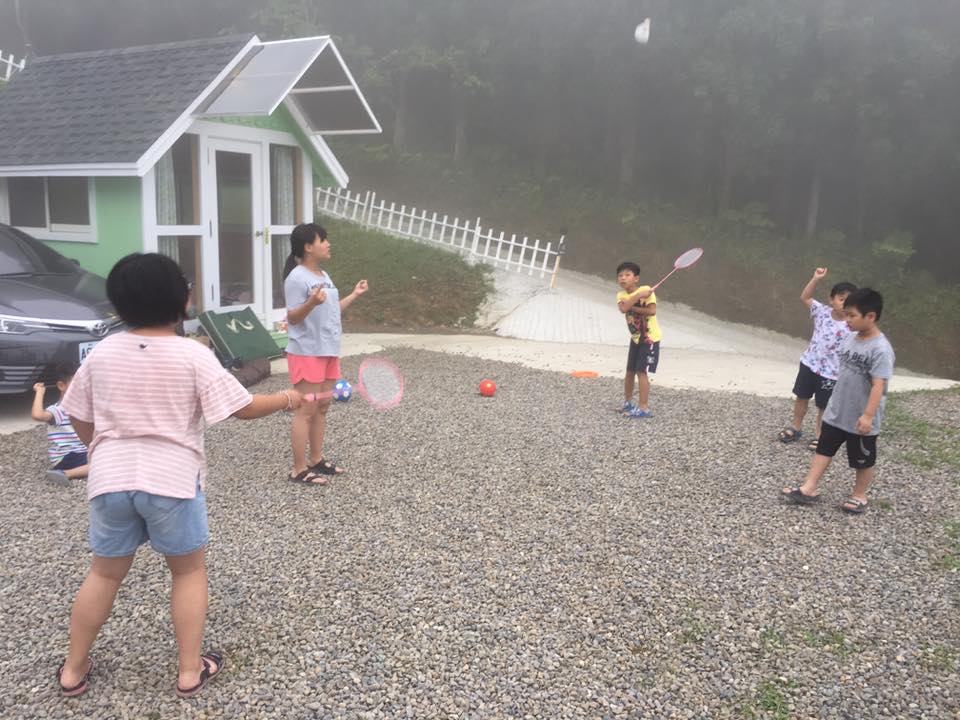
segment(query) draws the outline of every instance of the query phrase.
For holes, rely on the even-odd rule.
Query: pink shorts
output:
[[[340,358],[333,356],[303,356],[287,353],[288,368],[291,384],[295,385],[302,381],[318,384],[328,380],[335,380],[341,378]]]

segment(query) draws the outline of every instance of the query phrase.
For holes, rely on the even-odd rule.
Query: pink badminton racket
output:
[[[651,288],[651,292],[655,291],[663,282],[679,269],[688,268],[697,262],[704,252],[702,248],[693,248],[683,253],[676,259],[672,270]]]
[[[403,375],[395,364],[385,358],[373,357],[363,360],[358,370],[357,381],[355,388],[361,396],[366,401],[376,410],[383,411],[394,408],[401,402],[404,392],[405,384]],[[303,395],[303,399],[308,402],[313,402],[333,397],[333,390],[319,393],[308,393]]]

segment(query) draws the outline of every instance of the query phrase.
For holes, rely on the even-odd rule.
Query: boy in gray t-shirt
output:
[[[849,294],[843,305],[847,323],[853,334],[844,339],[838,352],[840,363],[839,377],[824,414],[821,433],[814,459],[803,483],[796,487],[783,489],[782,495],[792,502],[811,503],[819,500],[817,486],[837,450],[845,443],[850,466],[857,472],[853,491],[842,507],[846,512],[863,513],[869,508],[866,493],[875,476],[876,445],[883,418],[888,382],[892,376],[895,357],[892,347],[877,325],[883,309],[883,301],[880,294],[869,288],[862,288]]]

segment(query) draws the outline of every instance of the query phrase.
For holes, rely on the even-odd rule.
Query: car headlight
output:
[[[16,316],[0,315],[0,334],[26,334],[38,330],[46,330],[50,329],[49,324],[41,320],[37,319]]]

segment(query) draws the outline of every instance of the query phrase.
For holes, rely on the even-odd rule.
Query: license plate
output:
[[[78,344],[79,358],[79,362],[82,363],[85,358],[93,349],[97,345],[99,341],[94,341],[90,342],[86,342]]]

